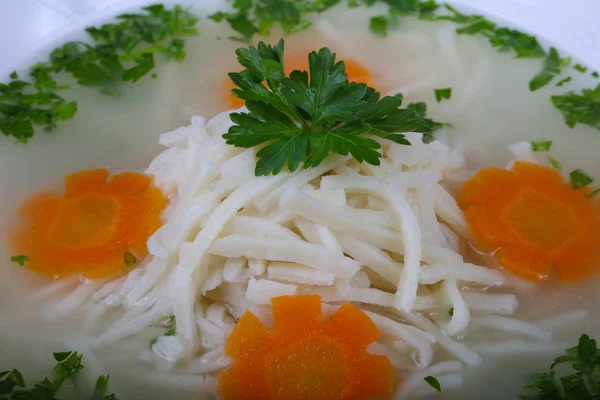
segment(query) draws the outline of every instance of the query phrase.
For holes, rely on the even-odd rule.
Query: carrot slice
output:
[[[519,161],[514,163],[512,170],[493,168],[481,170],[464,184],[461,202],[467,220],[473,232],[476,246],[484,251],[495,252],[495,257],[502,266],[525,279],[542,280],[548,278],[551,266],[557,267],[559,279],[567,281],[581,279],[594,273],[598,268],[600,261],[600,209],[597,203],[587,197],[589,190],[584,188],[576,190],[564,181],[558,171],[533,163]]]
[[[320,297],[315,295],[277,297],[272,300],[274,328],[271,332],[265,328],[255,316],[248,312],[240,319],[224,348],[234,361],[233,366],[219,375],[219,391],[222,399],[309,400],[358,400],[376,398],[389,398],[393,388],[393,371],[388,357],[372,355],[366,352],[367,345],[379,338],[381,334],[366,314],[349,304],[344,305],[334,314],[329,323],[322,323]]]
[[[496,259],[503,267],[521,277],[530,280],[543,280],[547,278],[550,270],[550,261],[544,252],[537,250],[536,248],[519,244],[515,244],[499,249],[495,254]]]
[[[506,227],[497,214],[492,212],[486,208],[481,206],[471,206],[465,212],[465,217],[470,226],[476,242],[482,250],[491,252],[499,247],[511,243],[511,233]]]
[[[147,254],[146,242],[151,234],[162,224],[159,217],[167,202],[158,189],[151,187],[151,179],[145,175],[134,173],[124,173],[116,175],[107,182],[109,172],[103,168],[72,173],[65,178],[65,196],[47,192],[34,196],[21,207],[20,215],[24,223],[13,233],[12,246],[14,253],[28,255],[28,267],[42,274],[58,277],[80,270],[87,278],[98,278],[112,275],[127,267],[124,258],[125,253],[130,252],[141,258]]]

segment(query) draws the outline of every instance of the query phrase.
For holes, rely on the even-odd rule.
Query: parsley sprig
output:
[[[562,113],[567,125],[572,128],[579,123],[587,125],[600,130],[600,84],[593,89],[583,89],[581,93],[569,92],[563,95],[556,95],[551,97],[552,104]]]
[[[522,400],[559,400],[563,399],[574,400],[600,400],[600,350],[596,346],[596,341],[584,334],[580,337],[578,346],[567,349],[564,355],[557,357],[548,372],[535,375],[533,383],[526,388],[535,391],[535,394],[522,396]],[[573,372],[559,377],[556,372],[555,366],[570,362]]]
[[[327,47],[309,54],[309,71],[292,71],[288,77],[284,72],[284,42],[282,38],[275,47],[261,42],[256,47],[240,48],[236,52],[240,64],[247,69],[237,73],[229,73],[230,78],[237,87],[232,93],[245,101],[248,112],[232,113],[231,120],[235,123],[223,137],[230,145],[246,148],[262,146],[258,152],[255,174],[259,176],[279,173],[286,165],[289,171],[295,171],[303,162],[304,168],[317,166],[332,153],[344,155],[351,154],[357,161],[379,166],[381,155],[379,142],[367,135],[373,135],[404,145],[411,145],[401,132],[418,131],[428,133],[441,126],[409,109],[399,109],[403,99],[399,96],[389,96],[381,98],[379,93],[366,85],[348,81],[344,61],[336,61],[336,57]]]
[[[15,71],[10,76],[10,82],[0,85],[0,130],[4,135],[14,137],[23,142],[27,142],[34,134],[36,125],[48,131],[53,130],[59,121],[71,119],[77,111],[77,103],[66,100],[58,93],[69,87],[56,81],[57,74],[65,72],[73,76],[80,85],[98,88],[102,93],[109,94],[116,93],[121,82],[135,82],[151,73],[155,67],[155,55],[160,55],[169,60],[181,61],[185,58],[184,37],[198,34],[195,26],[198,18],[188,11],[177,5],[172,8],[166,8],[162,3],[142,8],[142,13],[130,13],[117,16],[116,22],[86,29],[92,40],[88,42],[76,41],[69,42],[57,48],[51,53],[49,61],[38,63],[29,69],[29,79],[20,79]]]
[[[76,352],[59,352],[53,354],[54,358],[57,363],[52,371],[52,376],[34,384],[32,388],[26,389],[26,384],[22,374],[18,369],[0,372],[0,399],[5,400],[59,400],[55,397],[66,381],[70,379],[79,371],[83,368],[82,361],[83,355]],[[92,396],[91,400],[118,400],[114,394],[106,395],[109,379],[109,375],[99,377]]]

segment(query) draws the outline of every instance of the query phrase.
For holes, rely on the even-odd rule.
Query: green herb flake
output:
[[[589,194],[585,197],[591,198],[594,197],[599,193],[600,193],[600,188],[594,190]]]
[[[18,79],[18,75],[16,71],[13,71],[9,76],[10,79],[14,80]]]
[[[450,88],[447,88],[443,89],[436,89],[435,92],[436,102],[440,102],[444,99],[450,99],[452,95],[452,89]]]
[[[531,144],[532,151],[537,152],[545,152],[550,150],[552,146],[552,141],[532,141]]]
[[[176,316],[172,315],[167,322],[167,325],[172,325],[172,327],[165,332],[162,336],[175,336],[176,334],[176,328],[175,317]],[[159,337],[155,337],[150,343],[151,348],[154,344],[155,344]]]
[[[569,175],[571,184],[574,189],[578,189],[586,186],[592,183],[593,179],[585,172],[580,169],[577,169],[572,171]]]
[[[448,315],[451,317],[455,316],[454,315],[454,307],[450,308],[448,311]]]
[[[98,378],[92,395],[91,400],[118,400],[114,394],[107,395],[108,387],[110,379],[110,375],[105,375]]]
[[[580,64],[575,64],[573,67],[575,70],[581,73],[583,73],[587,72],[588,68]]]
[[[371,32],[379,36],[386,37],[387,35],[388,24],[388,20],[386,17],[380,16],[376,16],[378,17],[372,17],[370,20],[369,29],[370,27]]]
[[[125,252],[124,255],[124,261],[127,266],[135,264],[137,261],[136,257],[131,253],[129,252]]]
[[[548,161],[552,167],[560,171],[562,171],[562,165],[558,160],[551,156],[548,156]]]
[[[87,42],[68,42],[52,51],[48,61],[35,64],[29,69],[29,81],[19,80],[16,72],[9,75],[12,80],[9,84],[0,84],[0,131],[6,136],[11,136],[25,143],[34,135],[36,126],[48,131],[54,130],[58,122],[73,118],[77,111],[77,102],[68,101],[58,94],[69,86],[59,84],[56,79],[58,73],[66,73],[72,76],[80,85],[98,88],[101,93],[110,94],[117,93],[121,84],[126,81],[135,82],[147,75],[154,69],[158,55],[168,60],[182,61],[185,56],[183,37],[197,35],[195,27],[198,18],[178,5],[168,8],[159,4],[142,8],[141,13],[130,13],[117,16],[115,22],[85,29],[92,39]]]
[[[571,77],[567,77],[557,82],[556,87],[561,87],[567,83],[572,81],[572,79]]]
[[[517,58],[542,58],[547,54],[540,45],[535,37],[516,30],[505,28],[499,28],[494,31],[493,36],[489,39],[492,45],[499,51],[507,51],[511,50],[515,52]]]
[[[276,22],[281,26],[285,34],[290,34],[304,30],[311,26],[311,22],[306,17],[311,14],[321,13],[338,4],[341,0],[237,0],[233,2],[233,12],[220,11],[208,16],[208,18],[218,23],[227,22],[236,33],[241,34],[241,38],[231,38],[249,41],[256,33],[265,36],[270,36],[272,28]]]
[[[529,83],[529,87],[530,91],[535,91],[545,86],[552,81],[555,76],[560,73],[560,64],[561,60],[559,54],[555,48],[551,48],[546,58],[545,58],[541,72],[532,79]]]
[[[12,262],[19,264],[22,268],[28,260],[28,257],[24,255],[17,255],[11,257],[11,262]]]
[[[595,78],[599,78],[600,76],[600,74],[596,71],[595,71],[590,75]]]
[[[557,357],[551,367],[549,372],[534,374],[532,383],[525,388],[529,391],[534,393],[522,396],[521,398],[531,400],[557,400],[561,399],[578,400],[597,399],[600,392],[600,376],[598,372],[600,368],[600,350],[596,346],[596,341],[584,334],[580,338],[577,346],[566,350],[564,355]],[[557,365],[570,363],[571,371],[565,370],[558,379],[554,369]]]
[[[0,372],[0,398],[8,400],[58,400],[55,395],[59,392],[66,381],[71,379],[75,374],[83,368],[82,361],[83,355],[76,352],[58,352],[53,354],[57,363],[52,371],[52,378],[45,378],[35,384],[29,389],[25,389],[25,381],[21,373],[16,369],[9,371]],[[91,400],[118,400],[114,394],[106,395],[109,379],[108,375],[98,378]]]
[[[428,383],[428,384],[436,390],[436,391],[441,392],[441,387],[439,382],[435,377],[431,376],[428,376],[423,379]]]
[[[292,71],[288,78],[283,69],[284,42],[282,38],[275,47],[261,42],[256,47],[237,49],[238,62],[247,69],[241,72],[229,73],[230,78],[237,87],[232,92],[246,102],[248,112],[232,113],[231,118],[234,124],[223,137],[227,144],[243,148],[249,148],[265,144],[257,153],[256,176],[278,174],[284,167],[293,172],[302,164],[304,168],[317,166],[332,153],[343,155],[351,154],[355,160],[379,166],[381,155],[379,142],[365,135],[370,134],[404,145],[411,145],[403,134],[396,132],[414,132],[431,133],[438,127],[437,123],[427,119],[410,109],[399,109],[402,99],[398,96],[381,97],[376,90],[366,85],[348,81],[344,62],[336,61],[336,57],[327,47],[309,54],[309,71]]]
[[[583,89],[581,93],[570,92],[563,95],[556,95],[551,97],[551,101],[556,108],[560,111],[569,127],[572,128],[579,123],[591,126],[600,130],[600,84],[594,89]]]

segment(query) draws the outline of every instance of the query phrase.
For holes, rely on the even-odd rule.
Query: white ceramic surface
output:
[[[6,76],[15,66],[19,66],[34,50],[48,41],[60,36],[63,32],[88,25],[103,16],[116,13],[122,8],[142,3],[150,3],[150,0],[0,0],[0,77]],[[600,2],[595,0],[457,0],[452,3],[469,5],[508,21],[521,28],[535,33],[562,49],[566,50],[594,68],[600,69],[600,29],[597,23],[597,17],[600,13]],[[187,0],[182,3],[219,3],[219,0]]]

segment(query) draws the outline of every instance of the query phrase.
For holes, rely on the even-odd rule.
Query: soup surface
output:
[[[540,60],[514,59],[511,54],[495,52],[485,38],[457,35],[453,23],[405,20],[385,38],[375,36],[368,31],[368,17],[379,13],[382,9],[347,9],[340,7],[326,12],[310,29],[286,38],[286,53],[303,55],[324,46],[331,48],[341,59],[350,58],[370,72],[374,86],[384,94],[404,93],[405,102],[425,101],[428,105],[428,117],[452,124],[438,133],[450,146],[464,153],[469,168],[504,167],[512,158],[506,147],[514,142],[553,140],[551,155],[561,162],[565,171],[579,168],[600,179],[597,151],[600,146],[600,136],[594,129],[581,125],[570,130],[549,100],[549,95],[595,85],[593,79],[574,73],[572,82],[561,88],[549,85],[533,93],[528,90],[528,81],[539,72]],[[187,41],[188,56],[184,62],[159,65],[156,77],[126,87],[116,96],[102,96],[92,89],[73,86],[68,95],[79,102],[79,112],[74,119],[63,123],[52,133],[38,133],[27,145],[15,144],[11,138],[0,138],[0,183],[4,189],[0,213],[3,237],[1,244],[6,244],[15,209],[24,199],[44,188],[61,191],[62,177],[74,171],[95,168],[110,168],[113,173],[126,170],[143,172],[149,163],[162,149],[158,143],[159,135],[186,124],[193,115],[201,115],[208,119],[231,107],[225,72],[240,70],[234,55],[240,43],[226,39],[232,34],[228,27],[203,20],[200,26],[201,34]],[[26,372],[29,380],[39,377],[51,366],[50,353],[64,349],[66,342],[76,347],[84,339],[80,322],[86,310],[58,319],[44,317],[38,296],[52,280],[10,263],[10,250],[4,245],[0,251],[0,349],[2,369],[16,367]],[[198,398],[199,388],[188,382],[181,382],[161,374],[150,364],[139,360],[139,355],[157,335],[157,330],[147,330],[94,353],[99,365],[86,364],[88,372],[77,379],[83,383],[67,390],[72,398],[81,398],[98,374],[109,373],[119,399],[158,398],[187,399]],[[598,277],[576,283],[562,283],[551,280],[541,284],[517,283],[509,289],[516,294],[520,304],[516,317],[528,321],[534,321],[576,310],[588,310],[590,316],[554,333],[554,341],[571,345],[583,333],[600,337],[600,313],[596,306]],[[436,395],[431,398],[493,399],[517,398],[528,373],[546,370],[556,353],[541,350],[538,354],[501,353],[492,351],[481,353],[485,360],[480,367],[466,369],[464,387]],[[496,334],[485,337],[467,332],[463,339],[466,344],[492,341]],[[434,89],[452,87],[452,99],[436,103]],[[281,33],[274,31],[268,41],[274,43]],[[207,11],[196,5],[196,11],[203,16]]]

